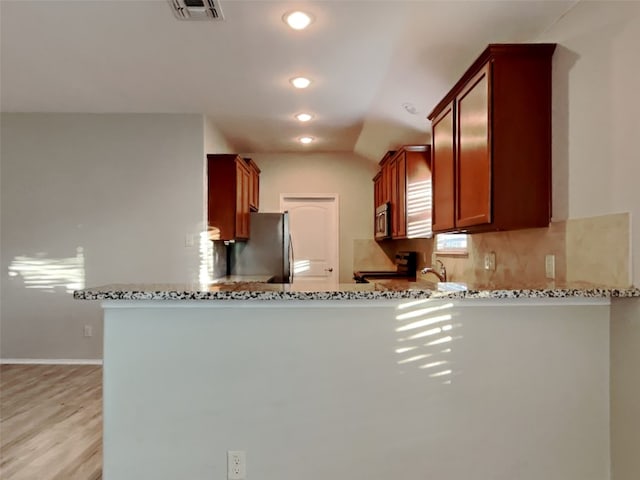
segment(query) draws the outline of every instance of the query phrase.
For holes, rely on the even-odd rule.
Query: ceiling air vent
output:
[[[220,21],[224,20],[223,14],[218,0],[168,0],[176,17],[182,20],[215,20]]]

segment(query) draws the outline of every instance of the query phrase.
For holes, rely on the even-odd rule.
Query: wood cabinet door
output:
[[[207,215],[211,238],[218,240],[232,240],[236,238],[237,212],[237,165],[238,157],[234,154],[208,154],[207,159]]]
[[[392,160],[389,165],[390,200],[391,206],[390,210],[391,214],[391,236],[394,238],[398,236],[398,231],[399,227],[398,220],[398,184],[397,180],[398,176],[398,166],[396,161]]]
[[[259,195],[260,175],[258,171],[252,169],[252,180],[253,178],[251,189],[252,199],[251,206],[254,211],[259,211]]]
[[[243,239],[249,239],[249,215],[250,209],[249,205],[250,187],[250,173],[247,167],[242,164],[242,160],[237,162],[236,186],[236,238]]]
[[[383,203],[382,184],[382,173],[380,172],[373,178],[374,186],[374,210]]]
[[[254,190],[254,172],[251,166],[249,164],[249,180],[248,191],[249,207],[250,211],[255,211],[254,198],[253,192]]]
[[[245,159],[250,173],[249,180],[249,205],[250,211],[258,212],[259,208],[259,184],[260,170],[252,159],[248,158],[249,159]]]
[[[392,166],[390,161],[385,163],[382,167],[382,203],[391,202],[392,192],[392,181],[393,175],[391,171]]]
[[[432,222],[431,191],[430,150],[429,146],[423,151],[406,152],[406,238],[430,238],[432,233],[431,222]]]
[[[391,236],[395,239],[406,238],[406,152],[401,152],[394,157],[390,162],[389,173],[390,181],[391,225]]]
[[[396,238],[405,238],[407,221],[406,216],[406,178],[407,168],[406,157],[407,153],[403,152],[395,159],[396,167],[396,177],[395,181],[396,187],[395,203],[396,207],[393,214],[397,220],[397,229],[395,235]]]
[[[249,231],[250,213],[251,209],[250,207],[251,185],[251,172],[247,170],[243,170],[243,179],[242,206],[243,218],[242,231],[239,236],[249,238]]]
[[[431,164],[432,182],[432,228],[434,232],[451,230],[455,227],[454,220],[454,205],[455,199],[454,190],[455,180],[454,175],[455,155],[454,121],[453,104],[450,104],[432,120],[432,160]]]
[[[491,180],[492,166],[490,128],[491,116],[490,94],[491,82],[491,62],[488,62],[484,68],[469,81],[456,98],[456,160],[455,171],[457,180],[456,189],[456,227],[463,227],[491,223]]]

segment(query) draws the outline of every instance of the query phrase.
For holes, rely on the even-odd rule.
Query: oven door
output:
[[[375,239],[378,240],[385,239],[390,237],[390,207],[389,203],[386,203],[376,208],[375,214],[374,225]]]

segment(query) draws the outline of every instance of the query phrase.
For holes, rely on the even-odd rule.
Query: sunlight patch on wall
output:
[[[16,256],[8,268],[8,276],[13,277],[22,277],[23,283],[26,288],[38,289],[43,291],[52,292],[64,288],[67,293],[71,293],[75,290],[83,289],[85,284],[85,261],[82,247],[77,247],[76,256],[64,258],[47,258],[45,253],[40,253],[33,257],[27,256]]]
[[[309,260],[299,260],[294,262],[294,274],[298,274],[309,271],[311,268],[311,261]]]
[[[199,284],[206,285],[212,282],[214,267],[214,256],[212,238],[215,234],[209,231],[202,231],[199,236],[199,257],[200,261],[199,272]]]
[[[432,187],[430,179],[429,181],[420,181],[407,184],[407,238],[430,238],[432,235],[431,213],[432,209]]]
[[[398,357],[397,364],[404,368],[413,366],[426,373],[428,377],[445,384],[451,384],[452,378],[456,374],[452,364],[452,342],[461,338],[459,330],[460,322],[454,324],[453,318],[455,314],[453,303],[433,304],[428,298],[404,303],[398,306],[398,313],[395,318],[399,322],[395,329],[398,345],[394,350]],[[458,330],[454,336],[454,329]]]

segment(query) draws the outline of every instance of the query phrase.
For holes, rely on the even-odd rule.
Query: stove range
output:
[[[396,271],[370,271],[360,270],[354,272],[354,280],[358,283],[368,283],[368,280],[383,279],[400,279],[415,280],[416,276],[417,262],[417,252],[413,251],[404,251],[396,253],[395,257]]]

